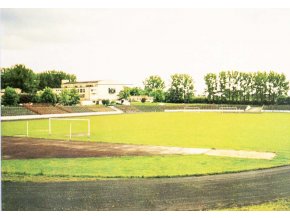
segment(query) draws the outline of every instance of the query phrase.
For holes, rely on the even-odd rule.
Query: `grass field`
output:
[[[270,202],[257,205],[248,206],[242,207],[237,207],[226,209],[224,210],[231,211],[289,211],[290,209],[290,199],[288,198],[284,199],[281,199]]]
[[[58,159],[14,160],[2,160],[2,172],[6,175],[18,174],[35,176],[90,177],[102,178],[107,177],[142,177],[192,175],[222,173],[269,167],[290,164],[290,114],[275,113],[251,114],[237,113],[149,113],[131,114],[107,116],[82,117],[91,121],[91,136],[89,140],[95,141],[133,144],[175,146],[185,147],[227,149],[276,152],[277,156],[272,160],[258,160],[218,157],[212,157],[203,155],[183,156],[125,157]],[[52,135],[48,137],[48,120],[29,120],[29,136],[46,138],[69,139],[69,121],[52,121]],[[2,136],[26,135],[26,121],[15,121],[11,122],[2,122]],[[88,140],[87,133],[87,122],[72,121],[73,140]]]

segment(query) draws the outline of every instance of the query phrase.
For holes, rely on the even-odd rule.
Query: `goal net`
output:
[[[183,110],[190,110],[188,111],[193,110],[200,110],[200,107],[192,106],[187,106],[183,108],[185,109]]]
[[[237,107],[223,106],[224,107],[219,107],[219,111],[220,110],[223,112],[229,111],[228,112],[234,111],[238,111],[238,108]]]
[[[74,137],[90,137],[90,119],[86,119],[68,118],[49,118],[48,128],[48,132],[49,136],[56,136],[56,135],[60,136],[64,136],[70,139]]]

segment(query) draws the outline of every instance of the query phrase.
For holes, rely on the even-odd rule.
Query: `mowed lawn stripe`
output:
[[[168,156],[146,156],[136,157],[94,158],[60,158],[40,159],[18,160],[2,160],[2,175],[5,180],[6,174],[24,176],[36,176],[75,177],[88,177],[103,178],[126,177],[156,177],[177,176],[194,175],[211,174],[233,172],[245,170],[257,169],[289,164],[289,162],[282,159],[277,159],[273,161],[266,160],[246,159],[219,157],[200,155],[170,155]]]
[[[264,114],[204,113],[145,113],[143,114],[129,114],[110,116],[101,116],[83,117],[91,120],[91,141],[152,145],[176,146],[185,147],[208,148],[214,148],[240,150],[270,151],[277,152],[290,152],[290,115],[286,114],[262,113]],[[48,120],[29,120],[29,136],[34,137],[68,139],[69,131],[69,121],[53,121],[52,135],[48,137]],[[25,135],[25,127],[26,121],[18,121],[14,122],[2,122],[2,135]],[[73,135],[73,140],[89,140],[85,135],[87,131],[87,124],[83,122],[72,121]],[[79,132],[84,134],[84,136],[80,136]]]

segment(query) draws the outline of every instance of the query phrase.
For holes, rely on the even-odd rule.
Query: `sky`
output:
[[[80,81],[110,79],[139,86],[149,75],[160,75],[169,84],[171,75],[175,73],[189,73],[193,78],[197,94],[202,94],[205,87],[203,76],[208,73],[217,73],[223,70],[234,70],[251,72],[256,71],[268,71],[273,70],[280,73],[284,73],[290,81],[290,9],[191,9],[186,9],[1,9],[0,37],[1,55],[0,61],[1,67],[9,67],[16,64],[24,64],[35,72],[41,72],[49,70],[59,70],[75,74]]]

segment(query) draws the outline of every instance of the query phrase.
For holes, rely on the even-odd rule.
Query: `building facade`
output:
[[[86,81],[80,82],[70,82],[66,80],[62,80],[61,88],[55,88],[53,89],[54,93],[59,94],[60,94],[62,90],[66,89],[68,90],[72,89],[76,89],[80,96],[80,100],[82,105],[96,104],[100,103],[102,99],[107,99],[111,101],[115,101],[119,98],[118,95],[121,90],[125,87],[131,86],[131,84],[124,84],[111,80]]]

